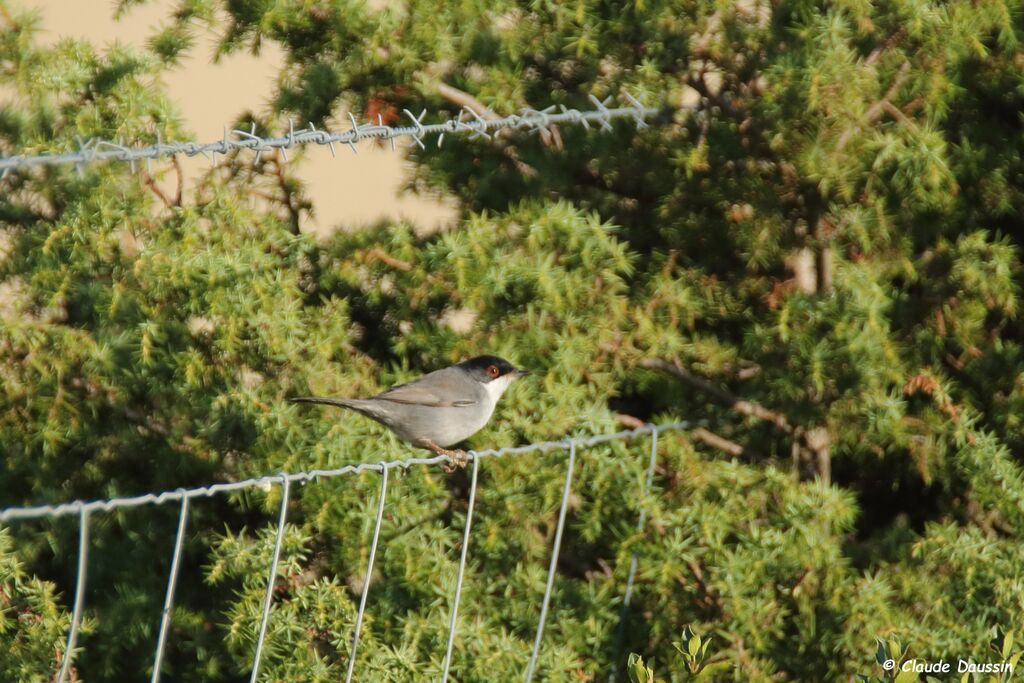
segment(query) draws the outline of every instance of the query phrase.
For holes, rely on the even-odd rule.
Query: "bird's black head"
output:
[[[461,368],[478,381],[484,384],[507,376],[506,382],[530,373],[527,371],[518,369],[504,359],[491,355],[481,355],[459,363],[457,367]]]

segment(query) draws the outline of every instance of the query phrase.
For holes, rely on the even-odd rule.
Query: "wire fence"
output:
[[[410,123],[406,126],[385,125],[380,114],[376,123],[359,123],[350,113],[351,128],[343,132],[332,132],[309,123],[307,127],[296,130],[291,122],[288,134],[280,137],[262,137],[256,134],[255,124],[247,131],[225,127],[222,139],[208,143],[186,142],[163,142],[157,133],[157,144],[136,147],[105,140],[78,141],[79,149],[63,153],[49,153],[0,157],[0,179],[11,171],[46,166],[75,165],[80,172],[83,164],[107,161],[128,162],[134,171],[136,162],[144,161],[148,164],[156,159],[182,154],[190,157],[203,155],[216,165],[217,155],[226,155],[235,151],[253,151],[257,162],[264,151],[280,150],[286,161],[288,149],[314,144],[329,147],[332,155],[336,155],[336,144],[348,145],[357,154],[356,144],[364,140],[387,140],[395,150],[397,138],[410,138],[410,143],[425,149],[425,137],[436,135],[439,148],[447,135],[467,135],[471,138],[489,138],[491,133],[503,129],[524,129],[536,134],[556,124],[581,125],[588,129],[594,123],[601,130],[612,130],[611,122],[617,119],[631,119],[639,130],[647,126],[646,120],[658,113],[659,109],[647,107],[629,94],[624,94],[625,106],[609,108],[610,97],[602,100],[589,95],[595,109],[585,111],[563,106],[551,106],[541,110],[526,108],[519,113],[501,117],[490,115],[486,117],[468,106],[462,109],[456,118],[440,123],[424,124],[425,110],[417,116],[407,109],[403,110]]]
[[[286,524],[291,485],[364,472],[378,472],[381,476],[376,516],[347,665],[345,681],[351,683],[355,672],[356,658],[387,498],[389,471],[405,471],[414,466],[446,465],[452,462],[449,456],[439,455],[434,457],[387,461],[259,477],[236,482],[129,497],[0,509],[0,523],[78,516],[79,536],[78,562],[70,627],[56,683],[68,682],[83,614],[88,567],[90,518],[92,513],[180,502],[180,513],[154,656],[151,683],[158,683],[169,632],[191,501],[234,491],[280,485],[281,497],[275,539],[251,670],[250,683],[257,681],[263,654],[268,623],[271,617],[277,571]],[[650,449],[643,486],[643,494],[651,489],[657,454],[658,434],[665,431],[682,431],[690,428],[690,422],[647,424],[633,430],[504,448],[469,452],[469,460],[472,465],[468,505],[449,623],[441,682],[448,680],[457,628],[458,607],[462,591],[481,462],[488,458],[561,450],[568,452],[565,477],[541,609],[529,660],[526,665],[524,680],[530,683],[534,676],[551,598],[571,491],[577,450],[615,441],[623,441],[650,435]],[[622,624],[632,595],[637,565],[635,553],[630,564],[615,648],[621,647]],[[641,509],[637,529],[643,531],[646,517]]]

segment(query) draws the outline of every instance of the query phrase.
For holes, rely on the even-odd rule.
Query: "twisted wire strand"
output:
[[[291,483],[302,483],[369,471],[381,472],[385,469],[407,469],[413,466],[430,466],[450,463],[451,459],[444,455],[414,458],[376,463],[350,464],[331,469],[319,469],[258,477],[233,482],[133,496],[87,501],[78,500],[67,503],[5,508],[0,511],[0,523],[22,520],[53,518],[80,513],[84,510],[90,512],[108,512],[118,509],[178,502],[185,498],[196,499],[253,488],[265,488],[284,479]],[[684,431],[690,427],[691,422],[683,421],[658,425],[648,424],[631,430],[559,441],[541,442],[520,446],[476,451],[475,458],[499,457],[567,449],[571,442],[582,448],[609,442],[633,438],[656,431]]]
[[[11,171],[47,166],[74,165],[81,171],[81,165],[98,162],[117,161],[129,163],[134,171],[135,162],[152,160],[180,154],[191,157],[203,154],[216,166],[217,155],[226,155],[234,151],[253,151],[257,162],[264,151],[281,150],[287,160],[287,149],[315,144],[329,147],[332,155],[336,154],[335,144],[347,144],[357,154],[356,143],[368,139],[388,140],[394,150],[396,138],[409,138],[413,144],[425,150],[424,137],[437,135],[437,147],[441,146],[445,135],[469,135],[470,139],[491,137],[489,133],[501,129],[521,129],[538,132],[556,124],[581,125],[588,129],[593,122],[603,131],[611,130],[611,121],[618,119],[631,119],[638,129],[647,127],[646,120],[658,113],[659,109],[647,107],[628,94],[623,94],[627,106],[608,107],[611,98],[600,100],[590,94],[594,109],[583,111],[563,106],[551,106],[541,110],[527,108],[518,113],[494,119],[485,119],[477,112],[466,106],[456,118],[440,123],[424,124],[425,110],[417,116],[408,110],[403,110],[411,125],[403,126],[385,125],[379,116],[376,124],[368,123],[361,124],[350,114],[351,128],[343,133],[317,129],[312,123],[297,131],[291,121],[288,135],[276,137],[262,137],[256,134],[254,123],[249,131],[224,129],[223,139],[212,142],[164,142],[157,138],[156,144],[136,148],[105,140],[79,141],[79,150],[61,153],[24,154],[0,158],[0,179]]]

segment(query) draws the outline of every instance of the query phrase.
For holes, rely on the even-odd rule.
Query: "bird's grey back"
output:
[[[428,374],[406,384],[398,385],[367,399],[344,399],[309,397],[297,398],[292,401],[331,405],[350,409],[385,425],[401,438],[416,445],[424,445],[427,440],[441,447],[452,446],[470,437],[485,425],[493,412],[495,401],[481,384],[456,367],[448,367]]]
[[[390,388],[371,398],[393,402],[434,407],[465,407],[477,402],[486,400],[487,394],[480,384],[455,367],[448,367],[427,374],[413,381]]]
[[[393,387],[370,399],[373,405],[359,411],[386,425],[404,440],[420,445],[425,438],[442,447],[452,446],[468,438],[486,424],[494,407],[483,387],[456,368],[446,368],[428,374],[410,383]]]

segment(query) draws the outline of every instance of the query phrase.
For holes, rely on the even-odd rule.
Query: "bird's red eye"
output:
[[[488,367],[487,371],[490,377],[496,378],[500,375],[500,371],[498,367],[494,365]]]

